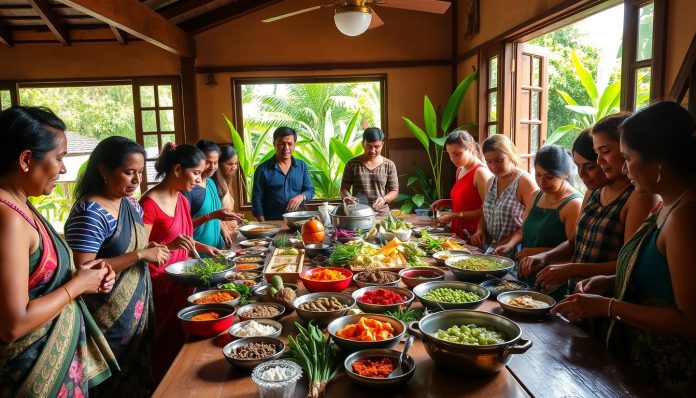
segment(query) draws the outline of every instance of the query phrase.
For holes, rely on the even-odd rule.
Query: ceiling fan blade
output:
[[[369,25],[368,30],[376,28],[381,26],[385,24],[384,23],[383,21],[374,10],[375,9],[371,9],[371,14],[372,14],[370,26]]]
[[[262,22],[267,23],[273,22],[290,17],[304,13],[335,5],[332,3],[328,4],[311,7],[284,14],[270,18],[262,20]]]
[[[377,5],[394,8],[425,12],[443,14],[449,9],[451,3],[447,1],[435,0],[385,0],[382,4],[382,2],[377,3]]]

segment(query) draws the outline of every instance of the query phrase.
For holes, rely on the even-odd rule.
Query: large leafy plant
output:
[[[256,166],[269,159],[276,153],[268,138],[272,130],[269,126],[259,138],[254,142],[252,142],[252,134],[245,134],[243,138],[238,132],[232,122],[225,116],[224,116],[231,134],[232,142],[238,156],[239,167],[242,172],[242,183],[247,195],[247,199],[251,200],[251,195],[253,182],[253,178]]]

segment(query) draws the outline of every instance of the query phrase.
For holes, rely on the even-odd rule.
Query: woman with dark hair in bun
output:
[[[693,243],[696,229],[696,122],[690,113],[675,102],[659,102],[636,113],[621,124],[621,151],[625,159],[625,171],[636,191],[660,195],[663,200],[663,206],[649,215],[643,224],[624,245],[619,252],[614,276],[596,276],[580,282],[576,293],[565,298],[553,311],[562,314],[574,322],[587,318],[608,317],[611,321],[607,338],[607,344],[642,369],[647,377],[658,383],[673,396],[692,396],[696,385],[696,292],[693,285],[696,280]]]
[[[234,199],[234,193],[232,189],[235,183],[239,166],[239,162],[237,153],[232,145],[221,145],[220,149],[219,166],[216,179],[219,183],[218,188],[218,192],[223,208],[234,209],[235,200]],[[238,233],[239,224],[235,218],[234,220],[223,221],[222,226],[226,231],[228,238],[234,240]]]
[[[28,203],[27,196],[50,195],[64,169],[63,158],[67,154],[66,125],[47,108],[16,106],[0,112],[0,243],[0,387],[0,396],[29,396],[44,397],[67,396],[86,396],[89,390],[105,380],[118,369],[118,364],[105,338],[83,301],[83,294],[110,293],[114,282],[114,271],[102,260],[94,260],[75,266],[72,262],[69,247],[48,222]]]
[[[582,195],[576,191],[568,181],[572,170],[572,158],[566,149],[557,145],[545,145],[539,149],[535,156],[534,161],[536,181],[540,189],[536,194],[532,207],[526,210],[526,214],[522,229],[521,251],[517,253],[516,258],[521,259],[519,271],[525,282],[533,285],[538,269],[531,269],[523,259],[526,257],[548,251],[565,241],[573,237],[582,202]],[[560,300],[563,296],[565,289],[559,288],[550,294]],[[503,253],[512,248],[499,248]]]

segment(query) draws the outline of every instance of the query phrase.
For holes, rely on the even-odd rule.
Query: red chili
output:
[[[388,305],[401,303],[406,301],[406,297],[400,295],[390,290],[382,289],[371,290],[373,291],[368,291],[359,298],[359,301],[368,304]]]

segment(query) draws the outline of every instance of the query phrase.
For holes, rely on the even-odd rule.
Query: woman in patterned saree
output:
[[[88,390],[107,379],[118,366],[106,340],[87,309],[81,295],[88,293],[108,293],[114,285],[114,273],[104,261],[96,260],[74,267],[67,245],[53,228],[27,201],[27,196],[49,195],[65,169],[62,159],[67,152],[66,129],[62,121],[47,109],[16,106],[0,112],[0,135],[4,143],[0,148],[0,285],[0,396],[61,397],[88,395]]]
[[[619,252],[615,276],[596,276],[578,283],[578,293],[569,296],[555,307],[554,312],[563,314],[572,321],[605,316],[611,319],[607,340],[608,345],[627,357],[650,378],[660,384],[674,396],[690,396],[696,387],[696,290],[693,285],[696,275],[693,259],[693,238],[696,234],[696,163],[692,162],[696,155],[696,122],[686,110],[675,102],[661,102],[652,105],[628,118],[621,126],[621,150],[626,160],[625,169],[636,191],[661,195],[664,206],[651,214]],[[612,297],[600,296],[614,289]]]
[[[140,184],[145,164],[145,150],[139,145],[125,137],[113,136],[102,140],[91,154],[86,168],[75,189],[75,203],[65,226],[65,236],[77,264],[98,258],[105,260],[118,275],[112,291],[109,295],[90,296],[85,298],[85,302],[106,338],[120,365],[122,371],[98,387],[98,396],[103,397],[144,397],[152,394],[151,348],[154,342],[154,311],[152,303],[152,289],[147,262],[162,264],[169,260],[169,251],[164,245],[148,244],[142,220],[142,211],[139,204],[132,196]]]

